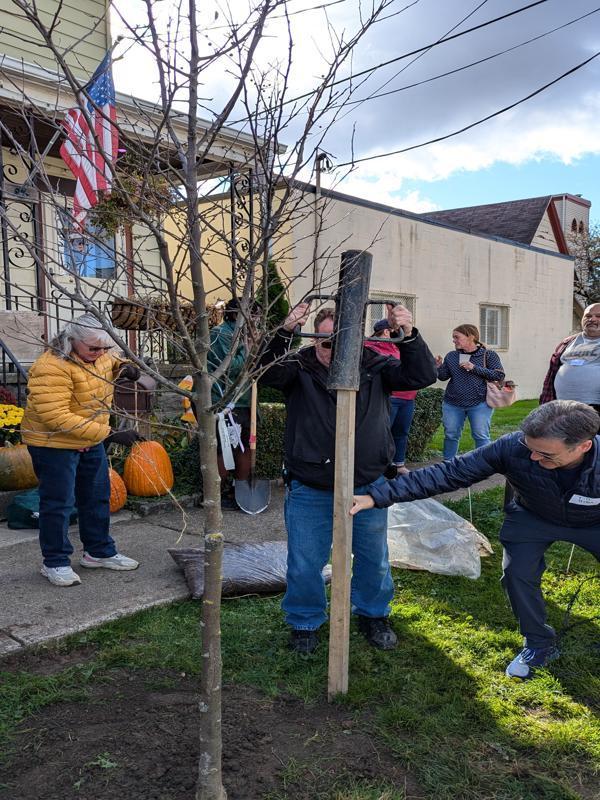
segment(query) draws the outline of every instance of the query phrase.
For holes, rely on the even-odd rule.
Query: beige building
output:
[[[454,327],[464,322],[478,325],[484,342],[500,353],[507,375],[518,383],[521,398],[537,398],[553,347],[573,328],[573,260],[569,255],[565,236],[573,224],[589,226],[589,202],[573,195],[558,195],[419,215],[327,190],[317,193],[314,186],[298,183],[285,231],[273,244],[273,257],[282,275],[289,282],[291,303],[299,302],[307,293],[335,293],[341,253],[347,250],[368,250],[373,256],[370,296],[372,300],[392,299],[403,303],[412,309],[417,325],[435,353],[443,354],[452,349],[451,334]],[[207,243],[210,261],[218,278],[213,296],[228,297],[225,288],[232,273],[226,254]],[[385,313],[382,302],[368,307],[367,328]]]

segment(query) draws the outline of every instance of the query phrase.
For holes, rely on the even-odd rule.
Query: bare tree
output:
[[[575,257],[574,270],[574,297],[584,307],[594,303],[600,302],[600,225],[592,224],[590,228],[571,235],[568,239],[569,252]]]
[[[160,96],[155,104],[131,100],[118,104],[119,159],[111,163],[112,187],[89,212],[85,229],[78,228],[68,197],[72,192],[56,157],[65,110],[77,105],[91,125],[93,113],[101,113],[57,37],[67,9],[58,1],[53,19],[40,12],[35,0],[9,0],[59,66],[53,107],[40,103],[14,72],[5,74],[19,96],[10,119],[0,121],[3,142],[9,145],[27,191],[44,200],[54,243],[33,237],[6,204],[0,211],[11,240],[28,255],[36,271],[56,297],[56,316],[67,320],[77,309],[95,314],[126,356],[167,389],[193,401],[197,416],[205,515],[205,586],[201,620],[202,666],[198,800],[223,800],[226,796],[221,777],[221,688],[220,605],[223,538],[215,415],[260,375],[260,354],[274,332],[268,325],[270,307],[279,299],[268,295],[268,261],[284,264],[293,258],[288,235],[311,212],[298,179],[309,175],[316,155],[354,91],[352,81],[338,82],[337,77],[351,77],[353,49],[395,0],[373,0],[362,9],[355,31],[341,33],[329,20],[326,2],[321,15],[330,40],[320,73],[308,93],[293,95],[297,45],[287,0],[260,0],[241,18],[226,7],[209,23],[199,17],[196,0],[183,0],[166,8],[159,0],[114,4],[114,20],[123,32],[113,55],[126,58],[129,47],[141,51],[152,65]],[[231,353],[212,373],[208,367],[210,297],[236,295],[240,304]],[[292,269],[302,293],[333,290],[321,265],[331,254],[318,248],[316,236],[311,260]],[[190,366],[194,387],[188,392],[145,357],[155,344],[161,357],[176,351]],[[78,268],[81,247],[108,253],[113,266],[90,275]],[[119,302],[144,320],[135,338],[112,324]],[[17,274],[9,280],[14,291],[30,295],[40,313],[53,314],[48,298],[38,298]],[[269,25],[275,20],[286,37],[282,55],[269,57]],[[239,346],[247,348],[246,368],[232,379],[230,361]],[[250,325],[252,300],[260,284],[264,301],[260,320]],[[205,85],[215,87],[214,74],[224,76],[220,100],[202,98]],[[221,398],[214,403],[211,390],[218,379],[226,386]],[[317,209],[318,229],[327,224],[322,201]],[[96,136],[94,151],[106,155],[102,141]],[[290,275],[284,280],[287,294],[293,289]]]

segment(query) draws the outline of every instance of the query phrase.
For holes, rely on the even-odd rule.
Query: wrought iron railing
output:
[[[32,294],[12,294],[10,303],[12,312],[25,311],[34,311],[47,317],[51,322],[50,329],[59,330],[69,321],[83,312],[82,308],[71,298],[53,289],[49,297],[41,299]],[[147,331],[140,331],[137,335],[139,352],[140,356],[167,363],[177,363],[186,359],[170,336],[162,329]],[[105,308],[112,300],[95,301],[96,306],[101,310],[111,311]],[[6,307],[4,298],[0,296],[0,310]],[[126,337],[127,331],[119,331]]]
[[[26,398],[27,372],[5,342],[0,338],[0,384],[15,391],[18,405],[24,405]]]

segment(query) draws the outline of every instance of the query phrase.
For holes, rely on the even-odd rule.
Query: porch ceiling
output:
[[[73,104],[73,95],[63,79],[34,65],[26,64],[3,54],[0,58],[0,106],[5,124],[12,123],[20,141],[24,135],[23,144],[28,140],[27,118],[35,119],[39,150],[47,145],[56,129],[56,125]],[[215,177],[232,167],[242,167],[252,162],[255,149],[253,137],[231,128],[222,128],[205,156],[198,158],[197,169],[199,178]],[[145,100],[118,93],[116,97],[117,116],[120,127],[127,138],[142,145],[153,143],[164,119],[160,107]],[[187,115],[175,110],[169,116],[170,124],[179,142],[184,145],[187,138]],[[167,138],[164,134],[161,138],[162,146],[167,150],[172,150],[171,162],[176,163],[177,158],[174,145],[169,146]],[[200,137],[210,129],[210,122],[198,119],[197,130]],[[52,148],[50,155],[58,156],[58,144]]]

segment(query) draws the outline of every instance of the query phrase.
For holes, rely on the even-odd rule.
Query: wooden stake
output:
[[[356,391],[337,389],[335,468],[332,567],[329,652],[328,697],[329,702],[338,694],[347,694],[348,688],[349,647],[350,625],[350,585],[353,518],[349,515],[354,487],[354,459],[355,435]]]

